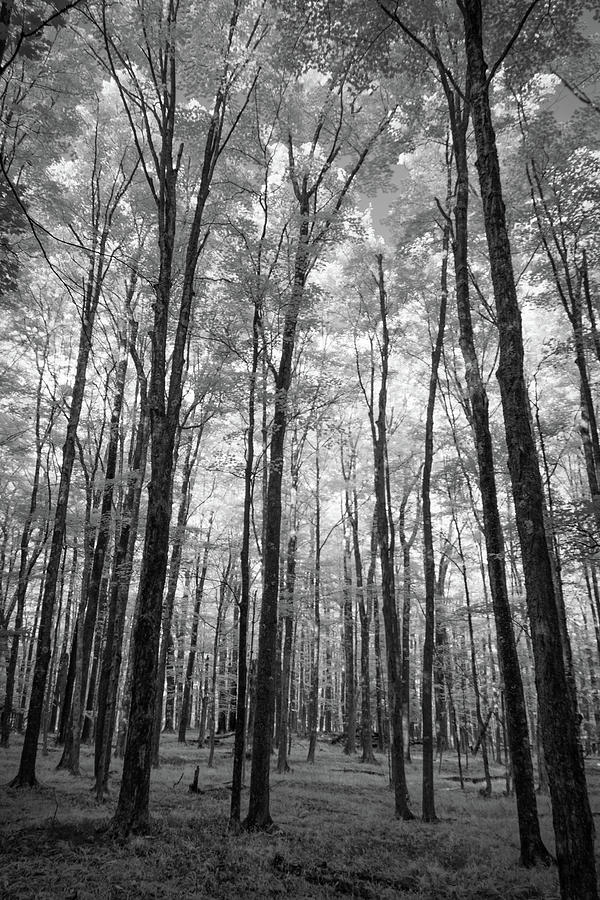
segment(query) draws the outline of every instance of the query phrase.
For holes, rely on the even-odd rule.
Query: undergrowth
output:
[[[386,757],[365,766],[325,740],[319,742],[316,765],[306,764],[307,743],[298,739],[292,749],[290,774],[271,776],[271,813],[278,827],[274,834],[228,834],[232,740],[226,737],[218,744],[214,768],[207,769],[208,751],[191,744],[179,745],[174,737],[162,736],[160,768],[152,774],[152,826],[149,834],[118,842],[106,834],[118,791],[119,763],[114,762],[113,793],[102,807],[96,804],[92,790],[93,756],[90,748],[83,748],[80,778],[56,770],[58,749],[38,758],[39,788],[19,790],[1,786],[0,897],[48,900],[136,900],[140,898],[210,898],[226,900],[279,897],[304,898],[354,897],[375,900],[516,900],[559,900],[556,868],[524,869],[518,865],[519,851],[514,798],[504,797],[502,778],[494,779],[494,794],[488,800],[479,794],[480,761],[472,759],[464,792],[456,779],[456,760],[447,756],[436,774],[437,824],[394,820]],[[18,765],[20,741],[14,738],[10,750],[0,750],[1,782],[8,782]],[[418,758],[406,767],[413,808],[418,817],[420,802],[420,762]],[[600,807],[600,770],[595,759],[587,762],[593,811]],[[553,850],[550,809],[547,797],[539,797],[539,811],[544,841]],[[196,765],[200,766],[198,795],[189,791]]]

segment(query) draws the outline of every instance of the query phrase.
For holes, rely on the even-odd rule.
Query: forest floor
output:
[[[47,900],[122,900],[140,898],[239,900],[274,897],[305,898],[359,897],[374,900],[524,900],[530,898],[553,900],[559,897],[556,867],[527,870],[518,865],[518,838],[514,798],[505,798],[503,768],[495,765],[492,798],[480,796],[481,760],[470,760],[464,792],[459,786],[455,756],[436,764],[436,824],[395,821],[386,756],[377,755],[377,764],[360,765],[359,757],[345,757],[341,745],[319,740],[316,765],[306,764],[307,741],[294,740],[288,775],[271,774],[271,813],[278,827],[275,833],[228,834],[232,740],[226,737],[217,744],[214,769],[207,768],[208,750],[176,743],[176,737],[162,736],[160,768],[153,773],[151,801],[153,822],[150,834],[119,842],[104,832],[114,808],[120,764],[114,761],[114,795],[102,807],[96,804],[92,788],[93,760],[91,748],[82,748],[82,775],[77,779],[55,768],[61,752],[56,747],[38,756],[39,789],[15,790],[5,784],[17,772],[21,740],[13,737],[10,750],[0,750],[0,898],[43,898]],[[586,761],[593,814],[600,816],[600,760]],[[406,768],[414,812],[419,816],[421,760],[418,754]],[[545,842],[553,850],[549,798],[539,797],[539,813]],[[200,765],[199,794],[189,792],[196,765]]]

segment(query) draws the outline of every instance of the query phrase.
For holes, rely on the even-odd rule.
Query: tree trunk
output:
[[[500,361],[497,375],[500,386],[516,518],[521,548],[534,656],[542,732],[550,785],[560,885],[563,898],[571,900],[598,900],[593,843],[593,825],[587,791],[581,748],[578,737],[578,720],[565,669],[560,625],[549,550],[545,534],[543,492],[531,424],[529,402],[523,368],[523,343],[520,317],[508,235],[495,136],[491,115],[483,45],[481,0],[466,0],[462,3],[473,122],[477,148],[477,162],[500,338]]]
[[[404,766],[402,722],[402,684],[401,641],[395,599],[395,583],[394,562],[390,552],[390,531],[388,519],[388,507],[386,466],[387,428],[386,420],[388,363],[389,353],[389,335],[387,325],[387,300],[383,269],[383,256],[377,254],[377,281],[382,331],[380,348],[381,362],[381,377],[378,400],[377,420],[373,404],[368,405],[373,444],[376,522],[382,577],[381,591],[386,643],[388,686],[388,698],[390,721],[390,752],[396,817],[408,820],[414,818],[410,808]]]
[[[487,395],[475,349],[469,293],[467,213],[468,209],[469,181],[466,141],[466,130],[469,118],[468,103],[461,112],[460,99],[442,78],[449,105],[457,179],[454,211],[455,223],[453,249],[461,350],[465,365],[466,380],[470,403],[470,419],[477,458],[483,514],[488,573],[497,638],[498,656],[505,693],[506,718],[519,825],[521,861],[527,867],[539,861],[547,864],[549,856],[540,835],[524,690],[512,623],[512,616],[506,577],[504,540],[498,505]]]
[[[435,602],[435,566],[431,512],[430,487],[433,458],[433,421],[439,366],[443,343],[447,301],[447,272],[450,229],[446,222],[443,233],[443,251],[441,281],[441,292],[437,335],[431,358],[431,369],[426,417],[425,448],[422,481],[423,539],[425,594],[425,628],[423,648],[422,690],[423,752],[422,816],[424,821],[431,822],[436,820],[433,773],[434,741],[432,712]]]
[[[178,733],[178,743],[186,743],[186,732],[189,722],[191,707],[191,695],[198,640],[200,613],[208,567],[208,558],[210,546],[210,538],[212,529],[213,515],[210,515],[203,556],[201,573],[196,572],[194,610],[192,622],[192,626],[184,686],[184,691]]]
[[[320,451],[319,432],[317,431],[315,454],[315,512],[314,535],[314,567],[313,590],[314,631],[311,652],[310,690],[308,724],[309,734],[309,749],[306,761],[314,765],[319,721],[319,710],[321,627],[320,593],[321,579],[321,515],[320,492]]]
[[[257,695],[255,711],[249,808],[244,827],[266,829],[271,827],[269,775],[275,689],[275,674],[281,518],[281,501],[285,435],[287,423],[288,395],[291,382],[293,357],[297,322],[309,267],[308,239],[309,231],[309,201],[306,175],[303,180],[300,207],[301,220],[294,270],[294,280],[290,301],[286,308],[281,356],[276,381],[276,393],[271,442],[267,502],[265,511],[266,527],[264,550],[264,582],[259,631],[259,645],[257,667]]]
[[[126,611],[132,573],[133,558],[137,536],[142,484],[145,472],[148,442],[148,415],[145,377],[139,372],[141,397],[139,422],[131,455],[127,491],[122,505],[120,529],[115,539],[114,560],[108,612],[107,631],[100,675],[98,703],[98,716],[95,739],[95,759],[96,799],[101,802],[107,792],[112,741],[116,718],[118,689],[122,658]]]
[[[355,486],[352,493],[352,515],[350,519],[352,529],[353,551],[355,566],[356,589],[360,623],[360,675],[361,697],[361,740],[362,752],[361,763],[371,763],[375,762],[373,750],[373,732],[371,710],[370,653],[370,610],[365,601],[365,595],[363,581],[363,571],[359,540],[358,517],[358,496]]]
[[[350,554],[351,554],[351,545],[350,522],[346,519],[344,530],[343,565],[343,641],[345,685],[344,698],[343,721],[345,734],[344,751],[345,755],[354,755],[356,751],[356,706],[355,685],[356,681],[355,670],[354,635],[354,611]]]
[[[173,652],[172,623],[175,597],[179,578],[186,527],[189,514],[189,509],[194,482],[194,472],[199,451],[203,428],[199,427],[195,442],[191,430],[188,434],[180,492],[180,501],[175,532],[172,538],[168,582],[162,617],[162,641],[160,646],[157,677],[157,693],[152,752],[152,765],[159,766],[159,747],[165,677],[167,669],[167,658],[169,651]],[[169,719],[168,715],[164,730],[173,731],[172,713]],[[169,692],[167,701],[172,703],[174,684]]]
[[[66,530],[66,524],[72,472],[75,458],[77,430],[83,402],[94,321],[100,297],[105,267],[105,254],[109,233],[110,216],[107,211],[103,233],[96,232],[97,243],[92,254],[82,315],[76,369],[63,452],[60,477],[49,556],[46,568],[35,663],[25,736],[18,773],[11,783],[14,787],[33,786],[37,784],[35,767],[48,669],[50,663],[52,626],[58,578]]]
[[[35,434],[36,453],[28,513],[21,534],[19,553],[19,567],[15,603],[15,617],[14,630],[6,676],[6,686],[4,703],[0,717],[0,747],[8,747],[12,714],[19,645],[23,624],[26,594],[31,568],[29,557],[29,549],[34,515],[36,511],[40,480],[43,440],[48,436],[52,423],[52,415],[43,439],[41,432],[41,408],[42,392],[49,338],[47,338],[44,353],[44,364],[40,370],[36,393]]]

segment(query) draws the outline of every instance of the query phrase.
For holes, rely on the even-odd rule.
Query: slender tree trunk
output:
[[[368,604],[372,610],[374,630],[375,677],[376,685],[376,711],[377,733],[377,751],[383,754],[387,738],[386,731],[385,703],[382,656],[381,647],[381,634],[379,612],[379,604],[375,579],[375,573],[377,557],[377,529],[376,510],[375,508],[371,532],[371,540],[369,566],[367,572],[367,582],[366,587]]]
[[[315,498],[313,598],[314,628],[311,652],[310,690],[308,724],[309,734],[309,748],[307,758],[308,763],[314,764],[319,722],[320,659],[321,639],[321,606],[320,597],[321,575],[321,514],[320,491],[320,454],[319,431],[317,435],[315,454]]]
[[[344,525],[343,570],[343,640],[345,687],[344,698],[344,729],[345,733],[344,752],[348,755],[354,755],[356,751],[356,706],[355,685],[356,681],[355,670],[354,635],[354,610],[352,586],[351,561],[351,541],[350,524],[347,518]]]
[[[371,710],[370,651],[370,610],[365,601],[362,560],[360,549],[358,521],[358,496],[355,486],[352,492],[352,509],[350,519],[352,530],[353,553],[354,557],[357,600],[360,623],[360,675],[361,697],[361,737],[362,755],[361,762],[368,763],[376,762],[373,752],[373,733]],[[346,511],[348,516],[349,499],[346,495],[347,507]]]
[[[376,521],[382,578],[381,588],[383,613],[386,641],[389,713],[390,717],[390,747],[392,778],[394,790],[396,817],[408,820],[414,818],[410,808],[404,766],[402,722],[402,697],[401,680],[402,670],[400,633],[395,598],[395,583],[394,562],[390,552],[390,531],[388,517],[387,477],[386,470],[387,425],[386,420],[388,363],[389,357],[389,336],[387,324],[387,296],[385,286],[382,254],[377,254],[377,280],[382,331],[380,350],[381,376],[376,420],[373,402],[368,404],[373,443]]]
[[[209,705],[209,748],[208,767],[212,768],[214,764],[215,738],[216,727],[217,683],[218,666],[223,626],[226,610],[226,593],[229,589],[229,581],[232,563],[232,558],[230,552],[226,566],[223,571],[219,588],[219,592],[213,649],[212,672]]]
[[[122,658],[126,611],[132,573],[133,558],[137,536],[142,484],[145,471],[148,442],[148,414],[145,377],[139,372],[141,400],[139,420],[130,460],[128,484],[121,511],[121,523],[115,541],[114,560],[108,612],[107,631],[101,668],[98,695],[98,716],[95,739],[95,761],[96,799],[101,802],[107,792],[112,741],[116,721],[118,689]]]
[[[271,825],[269,775],[275,689],[275,674],[281,518],[281,502],[284,447],[288,407],[288,394],[291,382],[293,357],[297,322],[309,267],[308,237],[309,233],[309,201],[306,175],[303,180],[300,202],[301,219],[292,293],[285,315],[282,350],[277,374],[275,407],[272,430],[269,473],[265,514],[266,528],[264,551],[264,576],[263,599],[261,610],[257,670],[257,695],[255,711],[249,808],[245,824],[247,828],[268,829]]]
[[[425,581],[425,628],[423,648],[422,692],[423,750],[422,816],[425,822],[436,821],[433,773],[434,741],[432,712],[435,602],[435,566],[430,494],[431,471],[433,460],[433,421],[439,366],[443,345],[447,300],[447,273],[450,230],[447,223],[444,227],[440,303],[437,336],[432,352],[430,382],[426,418],[425,447],[422,481],[423,536],[424,571]]]
[[[186,743],[186,732],[189,722],[191,707],[191,695],[198,640],[200,613],[208,567],[208,560],[213,517],[211,513],[209,521],[203,556],[202,567],[200,573],[196,572],[195,595],[191,634],[184,686],[184,691],[178,733],[178,742]]]
[[[105,254],[110,220],[107,213],[104,230],[98,237],[98,243],[92,255],[82,315],[76,368],[63,452],[60,478],[49,557],[46,567],[33,681],[29,705],[25,737],[18,772],[11,784],[16,787],[33,786],[37,784],[35,766],[47,677],[51,653],[51,637],[57,584],[66,530],[66,524],[72,472],[75,458],[77,430],[83,402],[94,321],[100,297],[105,265]]]
[[[29,548],[34,517],[37,506],[41,470],[43,439],[41,433],[41,408],[43,381],[45,370],[45,364],[40,370],[36,394],[35,431],[36,454],[28,513],[22,531],[20,540],[19,567],[16,593],[14,630],[6,676],[6,686],[4,703],[0,717],[0,747],[8,747],[17,667],[19,645],[23,624],[26,594],[31,568],[29,564]],[[44,362],[47,356],[48,342],[47,338],[44,354]],[[51,426],[51,420],[45,434],[47,435]]]

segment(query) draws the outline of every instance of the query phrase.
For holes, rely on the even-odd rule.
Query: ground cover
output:
[[[179,745],[174,737],[162,736],[160,768],[153,774],[151,831],[119,843],[104,832],[114,808],[115,796],[99,807],[92,791],[93,757],[89,748],[82,749],[82,777],[76,778],[55,769],[60,753],[53,748],[38,760],[39,789],[18,791],[6,785],[18,764],[20,740],[14,737],[10,750],[0,750],[0,855],[0,897],[48,900],[122,900],[138,898],[213,898],[217,900],[277,897],[306,898],[347,897],[416,900],[559,900],[557,869],[526,870],[518,865],[518,842],[514,799],[503,796],[502,767],[494,767],[494,795],[487,799],[480,795],[481,762],[471,759],[464,791],[459,786],[455,757],[447,756],[436,769],[437,824],[395,821],[386,758],[379,755],[377,764],[363,765],[326,740],[319,741],[316,765],[306,764],[307,742],[295,740],[290,759],[292,771],[284,776],[271,774],[272,814],[278,829],[272,834],[228,834],[232,742],[228,737],[218,744],[214,768],[207,769],[208,751],[191,744]],[[420,810],[420,757],[406,766],[413,808],[418,817]],[[594,813],[600,815],[600,763],[588,759],[588,780]],[[553,847],[549,799],[540,797],[539,808],[544,840]],[[188,791],[197,765],[199,769],[199,794]],[[120,765],[115,760],[112,784],[116,795]]]

